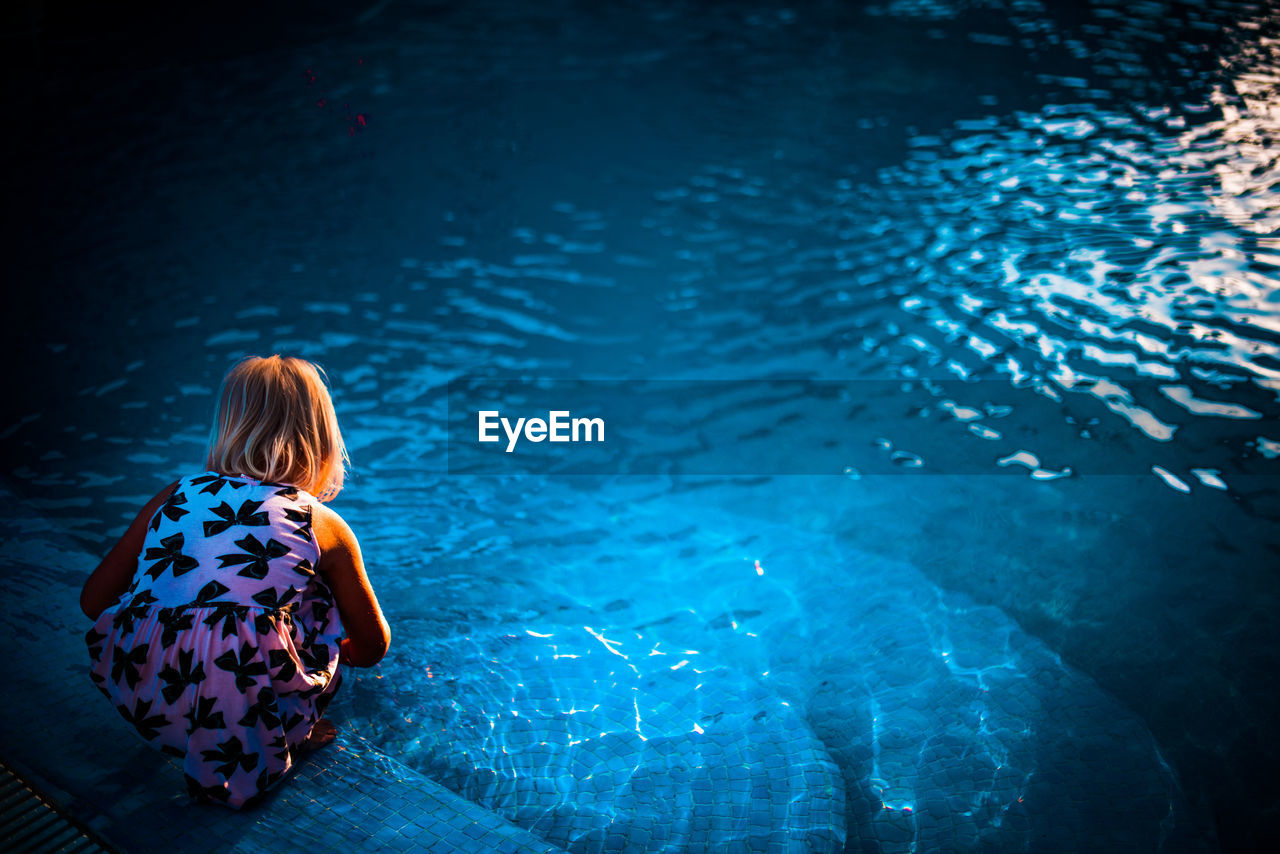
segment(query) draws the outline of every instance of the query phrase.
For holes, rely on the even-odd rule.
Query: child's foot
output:
[[[334,741],[337,733],[337,727],[328,718],[320,718],[314,724],[308,737],[296,748],[300,754],[306,754],[318,749]]]

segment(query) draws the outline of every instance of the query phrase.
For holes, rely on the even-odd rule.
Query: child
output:
[[[221,386],[204,473],[187,476],[164,488],[144,508],[84,585],[80,606],[95,623],[87,635],[94,682],[148,743],[182,760],[191,796],[240,808],[289,773],[298,755],[334,740],[336,727],[320,716],[340,684],[338,665],[373,666],[389,646],[389,630],[365,573],[357,541],[346,523],[324,504],[341,490],[347,457],[328,390],[316,366],[299,358],[249,358],[232,367]]]

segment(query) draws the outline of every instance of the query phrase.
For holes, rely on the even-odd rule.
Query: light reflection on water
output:
[[[421,620],[440,581],[460,572],[479,577],[475,620],[542,626],[558,605],[604,612],[631,629],[690,612],[700,521],[682,497],[911,563],[935,583],[998,606],[1142,715],[1193,793],[1206,792],[1230,827],[1252,821],[1235,803],[1277,795],[1263,779],[1273,704],[1262,681],[1273,664],[1275,585],[1263,570],[1274,549],[1277,360],[1276,33],[1266,10],[1176,3],[1097,5],[1080,18],[1037,4],[892,2],[866,9],[623,5],[594,19],[489,3],[438,21],[409,9],[389,11],[354,38],[202,67],[191,85],[217,82],[132,148],[132,170],[95,174],[80,227],[64,238],[77,310],[59,316],[35,348],[51,380],[2,432],[6,467],[39,506],[96,549],[157,483],[197,460],[218,375],[239,355],[278,349],[320,360],[330,372],[357,471],[340,508],[359,532],[393,615]],[[784,376],[907,382],[868,407],[878,444],[851,450],[837,471],[868,452],[925,474],[973,458],[1003,477],[743,478],[724,482],[443,477],[447,381],[467,375],[742,379]],[[758,637],[804,637],[831,614],[809,619],[790,604],[808,579],[743,606]],[[725,396],[703,401],[708,431],[745,429],[753,410]],[[701,621],[734,620],[734,589],[713,584],[699,594],[726,605],[696,610]],[[355,136],[318,94],[370,115]],[[954,429],[954,439],[923,447],[924,422]],[[780,433],[806,402],[767,409]],[[80,120],[132,96],[107,88]],[[383,682],[412,681],[407,663],[390,661]],[[639,571],[624,560],[631,545],[651,560]]]
[[[538,514],[537,525],[579,532],[522,538],[518,565],[500,574],[484,559],[469,570],[397,586],[399,642],[415,652],[386,679],[357,675],[343,701],[349,726],[431,776],[572,850],[595,850],[590,830],[635,834],[655,817],[662,830],[646,850],[687,850],[744,832],[732,819],[763,791],[774,797],[774,826],[821,851],[839,850],[838,840],[913,840],[925,850],[949,850],[979,836],[1010,850],[1024,850],[1033,836],[1051,838],[1064,850],[1099,845],[1094,828],[1105,827],[1115,849],[1149,844],[1166,821],[1189,851],[1203,830],[1186,811],[1140,723],[998,613],[931,587],[914,568],[802,530],[712,509],[740,492],[712,485],[705,491],[627,510],[588,499]],[[826,793],[848,789],[848,807],[833,814]],[[547,503],[574,490],[550,488]],[[917,825],[918,808],[938,819]],[[1105,754],[1105,774],[1088,766]],[[584,550],[585,537],[609,532]],[[1127,804],[1122,818],[1113,811],[1119,798]]]

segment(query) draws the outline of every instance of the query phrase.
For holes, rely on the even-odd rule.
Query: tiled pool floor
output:
[[[0,709],[0,757],[34,780],[72,814],[126,852],[390,851],[531,852],[840,852],[849,839],[866,851],[1209,851],[1213,844],[1141,720],[997,611],[932,587],[909,566],[802,538],[798,531],[760,532],[787,545],[771,573],[711,562],[692,543],[685,559],[700,566],[701,588],[681,591],[687,608],[652,626],[632,612],[646,577],[609,576],[614,607],[555,605],[508,620],[510,603],[528,609],[528,592],[519,586],[444,578],[422,580],[432,616],[396,620],[396,659],[376,670],[354,671],[332,710],[341,736],[311,758],[260,807],[242,812],[188,803],[180,768],[142,744],[94,689],[88,677],[78,590],[98,558],[73,545],[58,522],[27,510],[21,498],[1,483],[0,631],[11,641],[0,666],[7,701]],[[762,636],[701,618],[719,606],[749,621],[781,597],[775,629]],[[735,540],[712,513],[703,512],[704,535],[711,543]],[[817,582],[823,568],[850,580],[843,586]],[[815,581],[807,587],[785,581],[790,570]],[[660,650],[684,650],[679,662]]]

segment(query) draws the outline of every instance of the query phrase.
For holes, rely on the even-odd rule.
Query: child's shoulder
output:
[[[153,518],[160,512],[169,505],[171,499],[177,492],[183,481],[179,480],[168,483],[143,505],[135,517],[132,525],[140,530],[149,525]]]
[[[172,496],[179,491],[187,479],[181,477],[180,479],[169,482],[158,491],[147,504],[148,507],[161,505],[169,501]]]
[[[317,501],[312,506],[312,529],[317,538],[317,542],[322,552],[336,545],[354,543],[356,539],[350,527],[340,514],[324,503]]]

